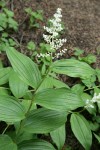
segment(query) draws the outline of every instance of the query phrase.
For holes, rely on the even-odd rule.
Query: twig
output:
[[[28,13],[25,18],[19,25],[19,26],[23,25],[23,24],[27,19],[29,17]]]
[[[13,12],[14,8],[14,0],[11,0],[11,9]]]
[[[97,86],[90,88],[83,90],[86,91],[96,88],[95,87],[97,87],[97,88],[100,87],[100,85],[98,86]]]

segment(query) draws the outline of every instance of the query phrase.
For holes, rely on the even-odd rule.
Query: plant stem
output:
[[[83,90],[86,91],[96,88],[95,87],[97,87],[97,88],[100,87],[100,85],[98,86],[97,86],[90,88]]]
[[[41,85],[48,75],[49,74],[51,65],[50,64],[47,70],[47,73],[46,74],[37,88],[34,93],[35,95],[36,93],[40,87]],[[33,98],[30,103],[29,107],[25,115],[27,118],[27,116],[29,113],[33,103],[34,99],[35,98]],[[17,138],[19,134],[21,129],[22,129],[23,120],[21,120],[20,123],[20,125],[16,135]]]
[[[2,87],[0,87],[2,89],[6,89],[10,90],[10,88]]]
[[[8,123],[7,125],[3,132],[2,133],[3,136],[10,125]]]
[[[40,87],[41,85],[48,75],[50,71],[50,65],[45,76],[37,88],[34,94],[36,94],[36,93]],[[34,99],[32,99],[29,107],[26,113],[26,117],[27,116],[32,106]]]
[[[82,110],[76,112],[70,111],[67,112],[72,113],[76,113],[74,114],[80,113],[86,110],[85,109],[84,107]]]

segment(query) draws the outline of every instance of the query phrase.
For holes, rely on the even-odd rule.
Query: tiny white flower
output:
[[[57,8],[57,12],[61,12],[63,10],[61,8]]]
[[[88,108],[91,107],[89,108],[94,108],[93,104],[97,102],[98,103],[100,103],[100,93],[97,95],[95,92],[94,95],[92,99],[90,100],[87,99],[86,102],[86,106],[84,107]]]

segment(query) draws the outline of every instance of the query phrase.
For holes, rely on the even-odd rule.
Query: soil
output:
[[[19,24],[19,30],[16,35],[15,33],[13,36],[17,41],[23,45],[26,45],[27,42],[31,40],[35,42],[38,45],[42,39],[43,29],[43,25],[46,25],[48,18],[52,17],[54,13],[55,13],[57,8],[62,8],[63,20],[65,27],[65,31],[63,37],[67,38],[67,42],[65,46],[68,50],[68,52],[64,57],[72,56],[74,48],[77,47],[84,50],[86,55],[92,53],[90,54],[95,54],[97,57],[96,67],[100,67],[100,0],[49,0],[9,0],[8,3],[8,7],[12,10],[14,11],[16,20]],[[43,10],[44,14],[44,21],[45,22],[41,23],[41,27],[36,31],[33,29],[30,30],[27,23],[27,18],[26,14],[24,10],[29,7],[34,11],[39,10]],[[83,150],[83,148],[76,139],[71,131],[69,126],[66,127],[67,134],[66,145],[67,145],[71,146],[73,150]],[[93,144],[92,149],[98,150],[100,149],[98,143],[96,143],[95,147]],[[23,46],[22,48],[21,46],[21,50],[23,53],[27,53]]]
[[[55,13],[57,8],[62,8],[63,20],[65,26],[65,30],[64,37],[67,38],[67,42],[65,46],[68,50],[68,52],[66,55],[67,57],[68,53],[70,57],[73,53],[74,48],[77,47],[84,50],[86,56],[88,53],[95,54],[97,57],[96,67],[99,67],[100,69],[100,56],[99,58],[100,52],[100,4],[100,0],[86,0],[82,1],[78,0],[18,0],[20,1],[15,0],[11,0],[10,4],[10,8],[14,11],[15,15],[15,19],[19,22],[20,26],[20,29],[17,35],[17,39],[23,43],[23,44],[30,40],[36,41],[34,42],[38,44],[41,41],[42,37],[42,33],[43,33],[42,29],[43,25],[46,25],[46,20],[47,22],[48,18],[52,17],[54,13]],[[24,24],[24,23],[26,16],[24,9],[28,7],[31,7],[33,11],[39,10],[43,10],[44,14],[44,24],[41,24],[41,28],[36,32],[33,30],[29,30],[28,26],[27,24],[27,29]]]

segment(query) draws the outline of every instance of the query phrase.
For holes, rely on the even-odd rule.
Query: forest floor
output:
[[[57,8],[62,8],[63,20],[65,28],[64,36],[67,40],[65,47],[69,50],[68,51],[67,55],[71,56],[73,53],[74,48],[77,47],[84,50],[86,55],[87,54],[89,53],[91,54],[95,54],[97,57],[96,67],[100,67],[100,57],[99,59],[100,51],[100,1],[98,0],[86,0],[82,1],[78,0],[22,0],[16,1],[18,0],[12,0],[10,4],[11,9],[14,11],[15,15],[15,19],[19,22],[20,26],[17,36],[17,37],[19,41],[22,37],[22,41],[21,41],[23,44],[30,40],[37,42],[37,44],[41,41],[43,25],[46,25],[47,20],[52,17],[54,13],[55,13]],[[26,16],[25,12],[25,8],[29,8],[28,7],[32,8],[33,11],[39,10],[43,10],[44,16],[44,21],[37,33],[34,32],[34,30],[27,30],[30,28],[23,26],[24,22],[22,22],[25,20]]]

